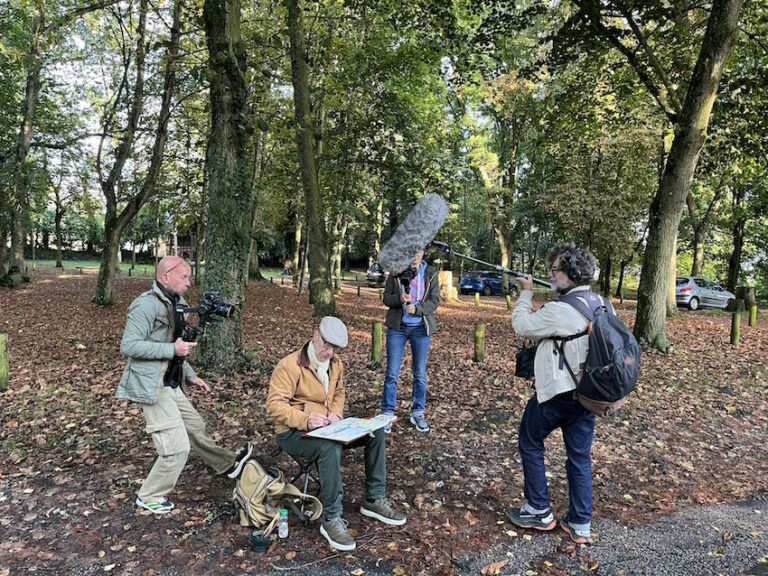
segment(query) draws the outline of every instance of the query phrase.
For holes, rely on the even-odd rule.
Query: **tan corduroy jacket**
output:
[[[307,351],[309,340],[301,349],[280,360],[272,373],[266,403],[267,414],[274,422],[276,433],[281,433],[290,429],[307,430],[307,424],[310,413],[319,413],[328,416],[331,412],[343,419],[345,396],[343,380],[343,364],[335,354],[331,359],[328,371],[329,383],[327,398],[324,386],[311,368]]]

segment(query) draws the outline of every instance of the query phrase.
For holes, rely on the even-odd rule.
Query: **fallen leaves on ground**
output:
[[[125,362],[118,351],[128,304],[150,284],[146,279],[118,279],[116,305],[105,309],[91,304],[96,278],[84,275],[65,278],[45,277],[14,291],[0,290],[0,331],[9,333],[12,359],[11,389],[2,395],[0,509],[2,574],[55,566],[62,574],[86,563],[117,573],[150,574],[158,554],[190,574],[233,574],[294,562],[318,562],[332,554],[315,525],[304,527],[292,517],[289,541],[274,541],[264,555],[250,552],[247,531],[230,518],[232,482],[213,474],[192,454],[171,497],[177,508],[162,517],[137,512],[133,496],[156,457],[138,406],[113,398]],[[411,353],[406,350],[398,390],[398,421],[387,441],[388,495],[408,513],[408,524],[399,528],[382,527],[355,512],[364,494],[363,451],[345,451],[342,458],[345,515],[361,544],[349,563],[367,562],[403,574],[455,574],[454,558],[474,554],[521,536],[505,521],[504,508],[522,502],[523,478],[517,447],[517,429],[524,407],[532,393],[529,382],[514,378],[514,354],[521,341],[513,332],[503,299],[484,297],[478,309],[467,296],[462,303],[441,303],[428,363],[427,434],[416,433],[409,424]],[[618,415],[597,421],[592,455],[594,513],[630,527],[676,511],[679,507],[736,500],[764,493],[768,487],[768,402],[765,397],[768,324],[759,320],[757,328],[742,327],[740,349],[729,347],[730,317],[684,312],[666,323],[675,354],[645,353],[638,387]],[[277,454],[273,431],[263,409],[269,378],[274,363],[311,337],[312,307],[289,286],[250,283],[243,318],[243,346],[254,360],[248,373],[211,375],[213,393],[189,392],[216,442],[234,449],[250,438],[260,459],[295,474],[293,461]],[[370,369],[371,323],[384,320],[385,310],[375,290],[345,285],[336,305],[350,332],[350,346],[343,352],[347,389],[346,415],[370,416],[378,412],[384,376],[383,367]],[[548,482],[555,513],[563,514],[568,501],[564,446],[558,433],[547,439]],[[473,328],[476,321],[486,324],[485,363],[473,363]],[[558,561],[549,558],[550,565],[514,566],[514,572],[563,573]],[[630,324],[635,310],[629,305],[616,305],[619,315]],[[587,571],[597,571],[596,559],[577,558]]]

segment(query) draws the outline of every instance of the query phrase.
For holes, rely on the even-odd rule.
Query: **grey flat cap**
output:
[[[332,316],[325,316],[321,321],[318,329],[324,341],[329,344],[342,348],[346,348],[348,343],[348,332],[346,327],[340,319]]]

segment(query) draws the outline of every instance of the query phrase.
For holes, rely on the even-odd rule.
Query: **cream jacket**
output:
[[[521,336],[538,340],[539,344],[534,361],[534,375],[537,400],[540,404],[559,394],[574,390],[576,386],[566,366],[559,368],[559,356],[553,340],[547,338],[553,336],[567,337],[586,330],[588,325],[588,320],[572,306],[566,303],[553,301],[547,303],[534,312],[532,300],[533,291],[523,290],[520,295],[511,315],[512,325],[515,332]],[[577,376],[586,359],[588,348],[588,335],[564,343],[565,356],[568,363]],[[577,286],[569,292],[572,294],[589,290],[589,286]]]

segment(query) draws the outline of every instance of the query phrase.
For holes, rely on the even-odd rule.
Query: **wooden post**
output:
[[[273,281],[273,276],[270,276],[270,282],[272,285]]]
[[[360,294],[360,286],[358,283],[357,288],[357,295],[359,298]]]
[[[732,316],[732,320],[730,337],[730,341],[731,345],[735,347],[739,347],[740,325],[741,315],[741,311],[743,308],[743,301],[739,298],[736,302]]]
[[[371,366],[377,367],[381,365],[382,349],[382,322],[378,321],[374,321],[372,324],[372,334],[371,357]]]
[[[510,294],[507,294],[506,296],[506,300],[507,310],[510,311],[512,310],[512,303]]]
[[[284,285],[284,276],[281,276],[281,285]]]
[[[475,306],[478,307],[479,307],[480,303],[480,296],[479,292],[475,292]]]
[[[128,276],[131,277],[132,275],[132,269],[129,268],[128,271]]]
[[[0,333],[0,392],[6,392],[9,386],[9,365],[8,338],[8,334],[4,333]]]
[[[485,327],[485,324],[481,323],[476,323],[474,331],[474,352],[473,361],[477,363],[482,363],[484,360]]]
[[[383,293],[382,289],[379,289],[378,294],[379,292],[379,299],[382,300],[383,298]]]
[[[755,304],[750,307],[749,312],[749,326],[751,327],[755,327],[756,323],[757,311],[757,305]]]

